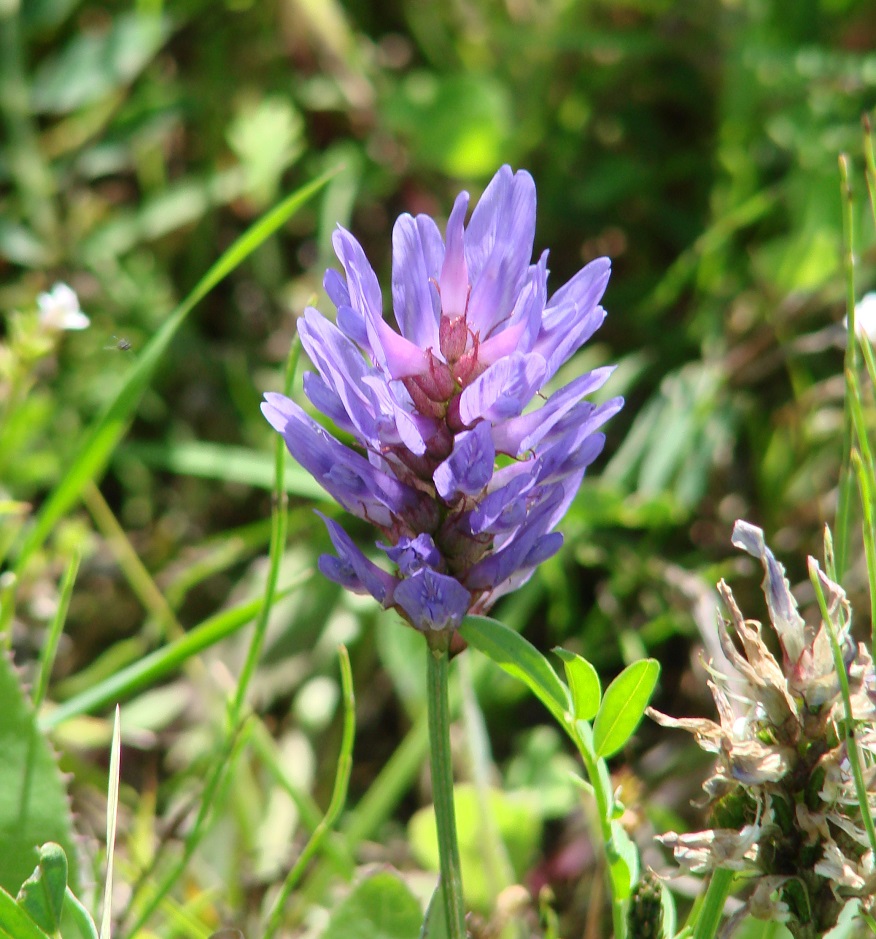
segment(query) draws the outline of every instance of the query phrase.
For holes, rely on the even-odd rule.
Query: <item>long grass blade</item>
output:
[[[63,631],[76,578],[80,564],[81,554],[77,547],[73,552],[63,578],[58,606],[40,655],[38,671],[33,694],[33,703],[35,710],[38,710],[46,694],[60,638]]]
[[[100,939],[111,939],[112,895],[114,852],[117,825],[121,748],[120,725],[120,710],[117,704],[115,713],[108,778],[107,817],[107,858],[103,907],[100,932]]]
[[[843,153],[839,158],[841,185],[843,232],[843,254],[846,279],[846,299],[848,334],[845,362],[846,390],[843,429],[843,450],[839,481],[838,501],[835,528],[835,560],[838,577],[842,578],[845,571],[849,552],[854,478],[851,466],[851,453],[853,445],[853,421],[851,407],[851,390],[848,384],[849,375],[857,375],[857,339],[855,321],[854,254],[853,229],[853,202],[849,179],[849,160]]]
[[[96,684],[55,708],[39,717],[39,727],[44,731],[52,729],[72,717],[96,711],[162,679],[176,670],[187,660],[241,629],[257,615],[263,602],[260,597],[227,611],[214,615],[187,633],[184,637],[157,650],[101,682]],[[311,578],[313,572],[309,570],[302,573],[295,581],[277,592],[277,600],[298,589]]]
[[[267,213],[237,239],[209,270],[146,345],[119,392],[86,434],[72,463],[37,515],[34,525],[27,533],[17,553],[14,570],[19,575],[32,555],[43,543],[58,521],[78,500],[84,486],[90,481],[98,479],[103,472],[114,449],[125,433],[143,393],[151,380],[159,362],[191,310],[219,283],[271,235],[281,227],[303,204],[323,188],[336,171],[331,171],[322,175],[290,195]]]

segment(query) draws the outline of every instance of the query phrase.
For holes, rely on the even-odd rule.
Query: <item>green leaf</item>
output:
[[[275,468],[272,454],[247,448],[194,441],[176,442],[130,442],[119,448],[118,459],[133,457],[152,468],[185,475],[238,483],[269,490],[274,486]],[[285,489],[290,494],[317,501],[333,501],[309,473],[296,463],[285,466],[284,477]]]
[[[440,881],[430,898],[418,939],[450,939],[447,927],[445,909],[443,901]]]
[[[410,939],[420,932],[422,915],[419,903],[397,875],[387,872],[380,872],[360,883],[352,892],[335,910],[323,934],[323,939]]]
[[[33,870],[37,847],[52,840],[64,848],[70,868],[69,881],[76,881],[75,853],[70,812],[64,783],[48,744],[39,731],[32,708],[22,692],[10,659],[0,655],[0,805],[0,886],[9,891],[17,891]]]
[[[249,623],[260,611],[263,601],[260,597],[210,617],[178,639],[148,654],[92,685],[52,710],[44,712],[40,719],[40,727],[45,730],[53,728],[72,717],[91,712],[116,702],[142,688],[150,687],[177,669],[189,659],[236,632]],[[284,597],[302,583],[311,578],[307,571],[298,582],[285,588],[278,593],[277,599]]]
[[[0,887],[0,938],[7,939],[51,939],[30,918],[9,893]]]
[[[59,933],[67,883],[68,864],[64,850],[57,843],[49,842],[40,848],[38,866],[31,876],[25,880],[17,896],[18,903],[41,929],[50,934]]]
[[[590,721],[594,718],[599,708],[601,697],[601,683],[597,672],[593,665],[581,656],[557,646],[553,651],[563,662],[572,698],[575,718],[579,720]]]
[[[548,661],[532,644],[513,630],[496,620],[479,616],[467,616],[458,631],[468,643],[493,661],[509,674],[525,683],[549,710],[561,726],[565,726],[565,715],[571,708],[571,700],[568,690],[558,677]]]
[[[594,745],[597,756],[606,758],[615,754],[626,744],[642,717],[655,687],[660,671],[659,663],[653,659],[644,659],[631,664],[609,685],[594,722]]]
[[[90,913],[68,887],[66,893],[65,920],[72,924],[78,929],[81,939],[99,939],[98,932]]]
[[[610,844],[607,851],[610,876],[612,881],[614,898],[618,900],[623,900],[630,896],[633,885],[638,881],[639,873],[639,862],[638,853],[635,845],[629,837],[619,821],[611,821],[611,827],[612,835]]]

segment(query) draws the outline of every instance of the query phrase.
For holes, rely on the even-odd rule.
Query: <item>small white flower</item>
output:
[[[876,292],[868,292],[855,304],[855,330],[860,335],[866,335],[871,343],[876,343]],[[848,319],[847,316],[844,320],[844,325],[848,330]]]
[[[37,303],[39,310],[39,321],[46,328],[52,330],[80,330],[86,328],[90,323],[89,317],[82,312],[77,295],[67,284],[60,282],[54,285],[50,292],[38,294]]]

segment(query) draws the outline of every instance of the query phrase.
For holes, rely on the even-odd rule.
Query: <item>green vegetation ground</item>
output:
[[[865,194],[862,118],[876,106],[876,13],[870,0],[628,0],[522,0],[433,3],[422,0],[184,0],[178,1],[8,0],[0,5],[0,394],[0,548],[4,638],[25,685],[36,687],[71,558],[80,562],[39,719],[67,775],[85,896],[102,884],[106,775],[114,702],[121,700],[123,751],[113,937],[206,937],[225,925],[261,939],[266,909],[331,799],[345,725],[338,643],[350,649],[357,726],[347,804],[287,904],[282,935],[320,935],[337,900],[372,865],[393,864],[424,899],[434,881],[424,817],[425,702],[416,635],[312,573],[329,540],[311,507],[334,510],[300,469],[287,464],[287,542],[260,650],[252,639],[267,578],[275,456],[273,435],[257,409],[263,391],[282,389],[297,316],[310,301],[330,310],[320,284],[338,222],[354,232],[387,285],[393,220],[403,210],[445,216],[460,187],[477,194],[501,162],[531,170],[539,192],[537,251],[550,247],[551,284],[558,286],[596,255],[613,257],[605,326],[571,367],[620,363],[608,393],[627,396],[602,458],[563,523],[567,547],[495,613],[545,652],[559,643],[590,658],[606,681],[645,654],[662,661],[659,707],[674,713],[711,713],[696,652],[714,621],[716,578],[732,579],[743,610],[760,611],[757,572],[729,547],[731,524],[741,516],[763,527],[794,583],[806,580],[805,554],[820,552],[822,526],[835,518],[842,453],[846,292],[838,154],[850,154],[858,298],[874,283],[874,232]],[[538,703],[483,662],[460,663],[458,778],[495,785],[494,857],[469,878],[470,900],[485,920],[501,920],[501,888],[550,884],[563,936],[605,936],[585,803],[566,777],[574,757]],[[707,769],[693,744],[648,724],[613,763],[645,861],[667,866],[651,835],[697,822],[689,803]],[[21,343],[21,319],[57,280],[73,285],[92,324],[46,348]],[[854,510],[845,582],[863,638],[871,632],[867,574]],[[462,823],[463,852],[484,853],[473,790]],[[236,240],[273,206],[281,207],[250,244]],[[232,245],[227,268],[205,276]],[[535,912],[518,914],[540,936]],[[242,732],[228,716],[252,714]]]

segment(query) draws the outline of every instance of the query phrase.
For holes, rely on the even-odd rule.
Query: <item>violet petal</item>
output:
[[[484,489],[492,477],[495,463],[495,454],[488,422],[480,422],[472,430],[459,433],[455,438],[453,453],[435,469],[433,477],[437,491],[445,501],[450,501],[460,492],[466,495],[475,495]]]
[[[456,579],[436,572],[428,568],[423,568],[400,582],[395,590],[394,603],[403,610],[413,625],[422,631],[452,629],[458,628],[470,608],[471,594]]]

